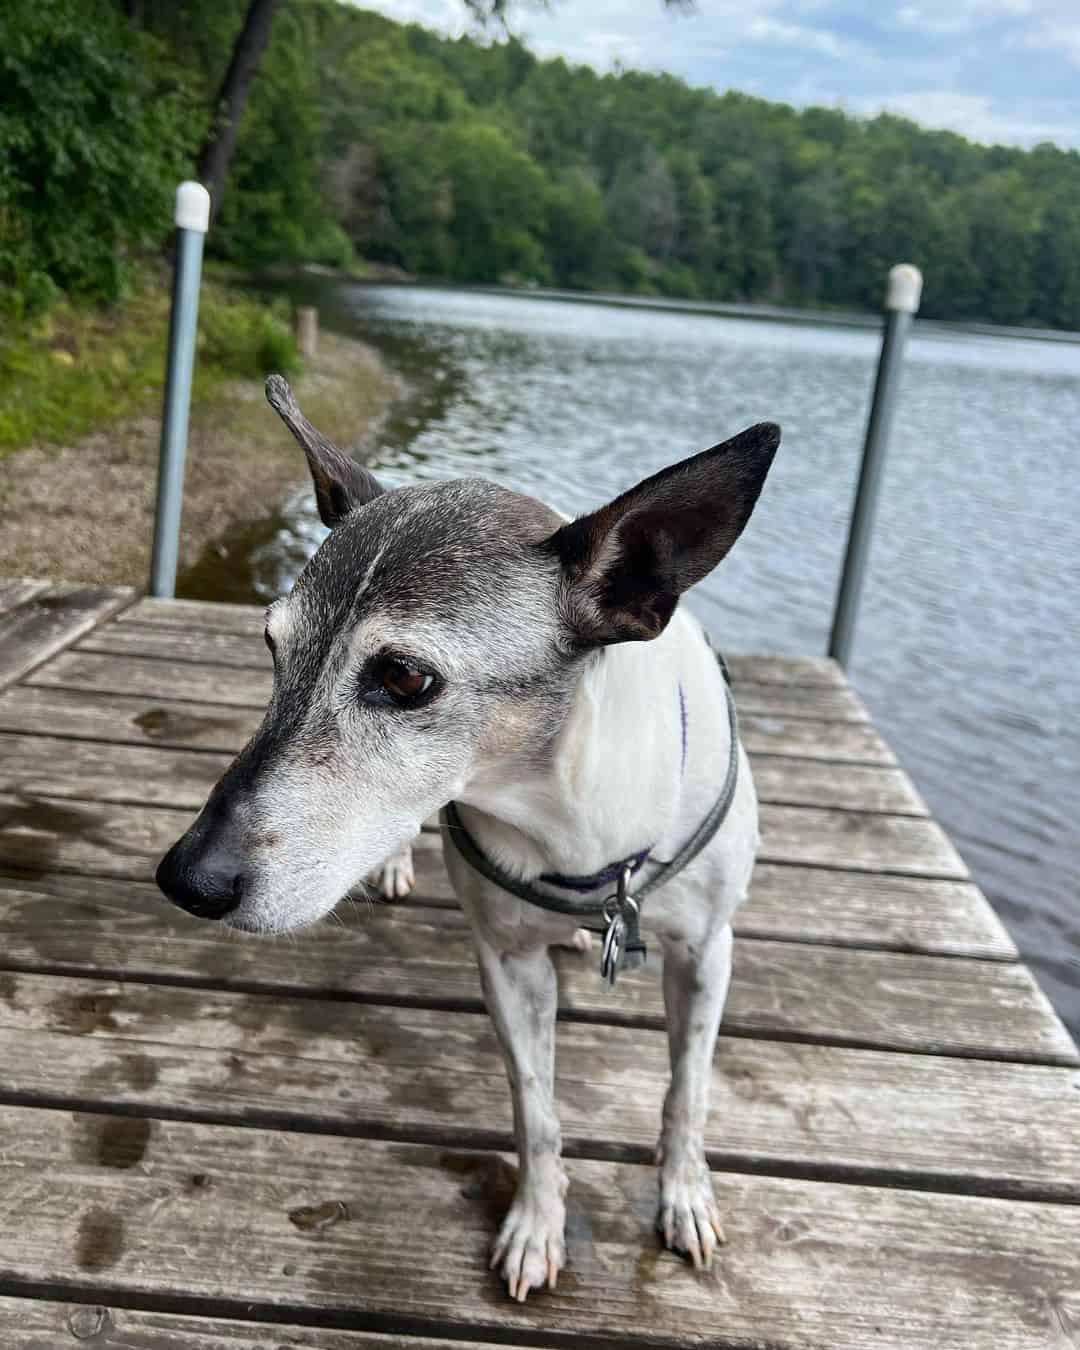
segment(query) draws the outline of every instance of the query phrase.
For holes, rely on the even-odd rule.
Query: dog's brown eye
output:
[[[401,662],[393,661],[387,663],[382,672],[382,688],[395,700],[401,702],[410,702],[428,691],[434,683],[434,675]]]

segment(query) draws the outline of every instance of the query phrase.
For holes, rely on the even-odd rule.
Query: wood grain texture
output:
[[[755,869],[749,899],[736,913],[734,925],[736,935],[887,950],[1011,960],[1019,958],[1015,945],[982,892],[970,882],[865,873],[758,861]],[[438,847],[425,834],[413,847],[417,881],[414,899],[426,904],[453,905],[457,902]]]
[[[239,750],[260,719],[257,712],[171,700],[167,702],[19,686],[0,695],[0,790],[110,800],[145,800],[197,807],[203,799],[198,784]],[[759,800],[784,805],[813,806],[926,817],[927,807],[901,769],[768,755],[750,756]],[[158,774],[173,781],[172,796],[152,780]],[[217,757],[179,753],[188,746],[193,751],[216,750]],[[131,746],[162,747],[158,755],[151,748],[133,753]],[[93,747],[80,746],[72,741],[94,740]],[[142,796],[146,786],[153,795]]]
[[[123,694],[146,698],[219,703],[239,707],[264,709],[271,693],[272,680],[271,671],[218,665],[193,661],[174,661],[81,651],[66,652],[36,672],[28,682],[36,686],[56,687],[112,694]]]
[[[967,879],[968,870],[943,830],[933,820],[805,807],[780,806],[763,803],[760,809],[761,845],[758,856],[763,862],[788,862],[833,868],[957,879]]]
[[[263,709],[229,707],[219,703],[194,703],[176,699],[165,700],[43,687],[21,684],[0,693],[0,731],[61,737],[179,749],[192,748],[235,754],[260,724]]]
[[[0,992],[0,1099],[181,1114],[206,1121],[261,1124],[473,1147],[514,1148],[509,1092],[493,1029],[484,1015],[20,974],[4,978]],[[707,1147],[714,1166],[1065,1202],[1080,1202],[1080,1071],[722,1037],[715,1056]],[[666,1035],[658,1030],[563,1022],[558,1029],[556,1093],[568,1155],[651,1162],[669,1073]]]
[[[231,755],[35,735],[0,733],[0,791],[33,797],[72,798],[100,802],[141,803],[199,810],[211,789],[231,761]]]
[[[963,882],[858,873],[757,862],[749,900],[736,914],[736,929],[744,935],[902,951],[1016,960],[1018,951],[995,912],[976,885]]]
[[[36,721],[41,730],[21,734],[2,730],[5,709],[9,721],[21,720],[12,711],[14,699],[23,707],[42,695],[23,688],[0,700],[0,791],[101,800],[158,802],[196,808],[230,761],[231,753],[206,754],[200,750],[187,753],[151,742],[149,733],[168,733],[168,712],[155,720],[111,699],[104,706],[57,690],[67,707],[95,709],[94,722],[84,721],[84,729],[100,736],[47,735],[43,728],[64,722],[64,710],[58,710],[48,695]],[[754,778],[760,800],[781,805],[810,806],[925,817],[928,809],[902,770],[765,756],[753,759]],[[121,720],[131,721],[134,712],[136,730],[149,742],[145,748],[105,739]],[[185,728],[199,737],[206,724],[198,715],[204,705],[171,705],[173,727],[184,730],[187,711],[194,708],[196,721]],[[238,734],[227,749],[235,754],[244,742]],[[231,729],[236,714],[224,724]],[[236,730],[247,729],[241,721]]]
[[[145,596],[117,621],[122,625],[154,626],[197,633],[227,634],[261,643],[265,624],[264,611],[262,607],[181,600],[164,600]],[[831,659],[756,652],[730,651],[725,648],[724,653],[734,680],[738,682],[747,679],[787,685],[821,684],[843,686],[847,681],[841,668]]]
[[[322,1327],[316,1330],[296,1325],[284,1327],[248,1321],[132,1310],[99,1303],[61,1303],[37,1299],[0,1297],[0,1344],[7,1350],[78,1350],[81,1344],[92,1350],[474,1350],[479,1342],[365,1332],[335,1331]],[[530,1348],[519,1341],[522,1350]]]
[[[167,1298],[206,1299],[250,1318],[252,1310],[308,1310],[360,1326],[378,1319],[446,1335],[481,1332],[517,1342],[568,1334],[607,1340],[614,1332],[669,1346],[891,1348],[933,1345],[941,1350],[1015,1350],[1061,1346],[1075,1303],[1080,1208],[722,1173],[713,1177],[728,1238],[711,1275],[696,1275],[677,1257],[659,1252],[653,1230],[656,1180],[652,1167],[576,1160],[568,1164],[568,1266],[555,1293],[536,1296],[526,1308],[511,1302],[486,1266],[491,1233],[510,1198],[515,1170],[500,1154],[270,1131],[7,1108],[1,1113],[0,1194],[20,1208],[17,1242],[4,1242],[5,1293],[27,1280],[73,1286],[84,1301],[114,1290]],[[312,1233],[289,1220],[300,1208],[330,1205],[342,1220]]]
[[[870,722],[823,721],[800,717],[789,717],[739,712],[739,730],[741,742],[750,754],[769,754],[828,761],[844,764],[862,764],[895,767],[897,762],[894,754]]]
[[[153,743],[179,748],[196,746],[234,752],[260,722],[266,699],[243,689],[238,693],[256,701],[247,703],[238,698],[230,677],[223,681],[220,670],[191,682],[158,669],[148,684],[145,675],[123,677],[124,685],[155,689],[158,693],[140,694],[98,687],[124,663],[86,671],[85,661],[118,662],[118,658],[75,654],[75,664],[50,662],[38,678],[0,694],[0,729],[87,737],[120,742]],[[740,736],[749,753],[845,764],[895,767],[896,758],[871,723],[745,715],[740,718]]]
[[[1016,960],[1016,948],[982,893],[972,883],[837,871],[832,869],[758,862],[748,903],[735,913],[735,933],[747,936],[889,950]],[[418,887],[409,904],[457,905],[443,861],[441,839],[426,832],[413,845]],[[144,865],[125,857],[117,863],[111,839],[69,842],[58,856],[99,863],[106,871],[116,872],[130,865],[148,881],[161,835],[148,849]],[[38,870],[48,863],[47,852],[26,828],[33,815],[24,813],[17,828],[22,865]],[[118,880],[111,884],[112,893],[131,895],[131,906],[157,908],[157,889],[145,891],[135,882]],[[97,893],[101,886],[94,878],[60,875],[45,879],[52,888],[66,886],[71,895]],[[66,827],[62,801],[50,804],[62,810],[53,827],[62,832]],[[81,822],[86,803],[72,803],[73,818]],[[129,789],[123,781],[114,788],[117,796],[126,801]],[[214,773],[225,759],[206,756]],[[178,830],[186,816],[176,816],[173,827]],[[106,801],[111,794],[104,786],[99,798]]]
[[[783,805],[814,806],[927,817],[931,813],[906,773],[897,768],[862,764],[843,764],[822,760],[796,758],[783,755],[749,753],[759,801]]]
[[[151,658],[171,663],[218,664],[234,669],[267,673],[272,665],[260,631],[257,637],[215,632],[206,632],[129,621],[123,624],[110,625],[92,633],[78,645],[81,652],[128,657],[137,660]],[[868,714],[861,700],[846,683],[781,681],[775,677],[775,666],[768,665],[772,658],[761,657],[761,673],[774,678],[757,679],[759,670],[752,657],[743,660],[735,689],[739,708],[749,712],[812,717],[831,720],[867,720]]]
[[[115,625],[95,635],[35,675],[34,684],[152,697],[221,702],[237,706],[266,706],[273,681],[268,653],[249,650],[254,644],[243,642],[247,660],[223,663],[212,660],[210,644],[230,641],[223,635],[183,634],[185,652],[191,653],[178,658],[168,654],[179,643],[172,639],[172,630]],[[862,723],[867,722],[866,710],[850,688],[817,685],[787,686],[776,683],[746,681],[739,686],[736,697],[740,712],[774,718],[795,718]]]
[[[0,866],[79,872],[147,880],[161,855],[190,824],[196,811],[122,801],[85,801],[33,795],[30,790],[0,795]],[[931,877],[966,878],[966,869],[936,823],[926,819],[765,805],[761,809],[762,846],[759,855],[762,861]],[[167,792],[170,786],[158,783],[156,791]]]
[[[176,980],[225,989],[307,994],[476,1011],[482,1007],[478,977],[464,917],[455,910],[411,913],[409,906],[339,906],[340,923],[323,923],[296,935],[294,941],[242,941],[173,909],[151,888],[44,875],[35,880],[5,879],[0,895],[0,963],[10,969],[117,975],[148,982]],[[1070,1065],[1080,1063],[1076,1048],[1027,970],[1018,964],[742,939],[736,941],[735,973],[724,1024],[730,1032],[863,1047]],[[613,994],[599,982],[595,958],[560,953],[562,1012],[569,1019],[661,1027],[663,1015],[654,943],[647,971],[622,977]]]
[[[4,613],[0,625],[0,688],[16,681],[111,615],[135,599],[133,588],[92,586],[74,583],[58,582],[41,591],[31,591],[15,606]]]
[[[155,597],[143,597],[117,622],[156,626],[190,631],[231,634],[261,640],[265,625],[265,609],[257,605],[198,601],[183,599],[166,599]]]

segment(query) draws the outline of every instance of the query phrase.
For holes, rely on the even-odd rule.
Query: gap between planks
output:
[[[463,1011],[480,1011],[482,1000],[471,940],[462,915],[440,910],[436,924],[391,912],[369,917],[347,913],[341,924],[316,926],[294,944],[224,941],[222,933],[159,904],[152,910],[129,909],[127,895],[110,896],[105,883],[101,902],[83,898],[77,882],[66,896],[56,877],[51,888],[11,880],[3,893],[4,966],[11,970],[51,972],[205,988]],[[736,940],[735,973],[724,1028],[731,1035],[1009,1061],[1075,1065],[1078,1051],[1026,968],[1016,963],[906,954],[742,938]],[[561,1014],[566,1020],[663,1027],[663,1008],[654,968],[623,978],[614,997],[603,988],[595,971],[595,951],[590,957],[561,952]],[[39,921],[42,897],[51,896],[47,926]]]
[[[0,1078],[3,1100],[17,1104],[484,1148],[513,1148],[510,1097],[493,1029],[487,1016],[225,993],[28,974],[0,983]],[[714,1168],[1069,1203],[1080,1202],[1080,1073],[1074,1070],[850,1050],[721,1036],[715,1055],[707,1147]],[[661,1031],[563,1022],[557,1030],[556,1095],[568,1155],[650,1163],[669,1074],[666,1036]]]
[[[29,1297],[26,1285],[19,1287],[22,1297],[0,1297],[0,1344],[7,1350],[54,1350],[76,1339],[94,1350],[271,1350],[267,1335],[280,1321],[272,1315],[268,1322],[254,1321],[258,1308],[228,1320],[200,1315],[156,1311],[137,1305],[164,1302],[164,1300],[116,1297],[110,1307],[98,1302],[84,1304],[73,1290],[70,1302],[56,1301],[65,1290],[43,1290],[40,1298]],[[500,1342],[405,1336],[401,1334],[321,1330],[317,1343],[295,1340],[296,1322],[274,1339],[278,1350],[306,1347],[310,1350],[470,1350]],[[519,1350],[540,1350],[531,1336],[529,1346],[514,1337]]]
[[[948,1350],[1028,1350],[1051,1340],[1075,1302],[1075,1255],[1080,1243],[1080,1208],[722,1172],[712,1176],[728,1238],[710,1275],[696,1275],[678,1258],[658,1250],[654,1231],[656,1170],[631,1164],[569,1160],[568,1227],[569,1266],[556,1292],[539,1295],[525,1308],[508,1299],[486,1261],[490,1237],[512,1194],[517,1170],[498,1154],[368,1140],[362,1149],[342,1138],[167,1121],[131,1122],[136,1128],[117,1132],[117,1119],[5,1107],[0,1188],[27,1187],[35,1198],[21,1218],[17,1244],[5,1255],[0,1294],[67,1288],[86,1297],[156,1300],[171,1310],[249,1316],[254,1308],[273,1321],[325,1321],[371,1330],[500,1336],[511,1342],[584,1336],[584,1344],[707,1346],[906,1350],[917,1343]],[[313,1235],[288,1222],[294,1208],[341,1200],[343,1221]],[[412,1216],[422,1216],[424,1249],[419,1258]]]
[[[178,748],[148,744],[131,744],[103,735],[72,736],[41,731],[0,730],[0,791],[133,805],[156,805],[179,809],[199,809],[243,742],[238,738],[228,752],[201,746]],[[777,805],[847,810],[859,814],[929,818],[930,812],[903,770],[885,765],[837,764],[768,752],[749,755],[759,801]],[[0,729],[4,710],[0,700]]]

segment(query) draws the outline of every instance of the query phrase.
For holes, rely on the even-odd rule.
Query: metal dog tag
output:
[[[616,910],[608,920],[601,949],[601,976],[608,984],[613,986],[622,965],[625,949],[626,923],[620,911]]]
[[[604,900],[603,915],[606,921],[601,951],[601,976],[612,987],[621,969],[636,969],[645,962],[646,948],[641,938],[639,926],[639,906],[629,891],[629,883],[632,873],[631,868],[626,865],[619,878],[617,892]]]

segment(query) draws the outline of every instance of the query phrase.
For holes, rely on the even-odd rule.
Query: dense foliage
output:
[[[183,72],[158,41],[132,28],[107,0],[5,0],[0,13],[0,300],[4,311],[31,315],[46,308],[59,288],[98,298],[113,298],[121,291],[131,250],[160,239],[177,179],[188,163],[193,142],[185,115],[191,110]]]
[[[1043,144],[1031,151],[983,146],[888,115],[862,121],[835,110],[792,108],[741,94],[692,88],[672,77],[629,72],[611,75],[536,58],[517,41],[447,40],[334,0],[286,0],[250,95],[211,249],[241,264],[307,260],[343,265],[360,256],[396,264],[411,273],[463,281],[513,280],[702,297],[849,307],[878,306],[885,269],[897,260],[915,261],[926,273],[926,315],[1080,328],[1080,155]],[[246,0],[113,0],[112,12],[85,23],[90,0],[7,0],[0,43],[0,286],[44,275],[62,286],[114,291],[116,260],[163,221],[162,186],[202,134]]]

